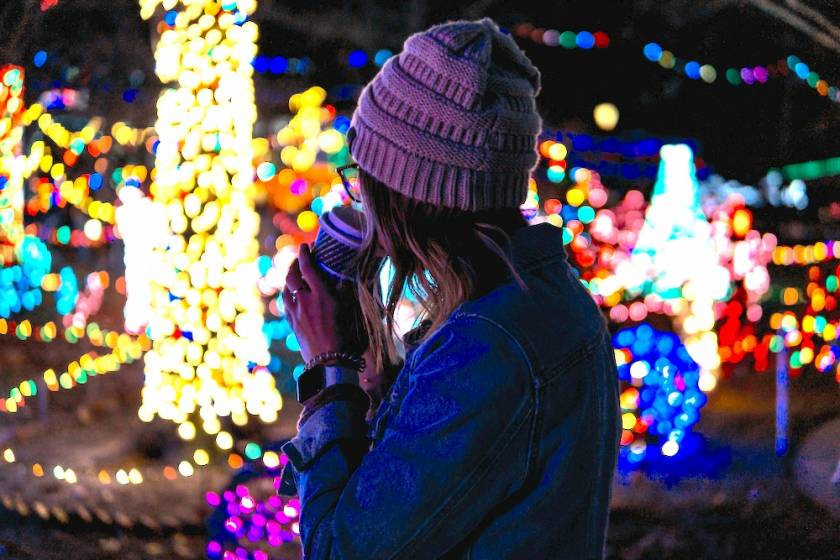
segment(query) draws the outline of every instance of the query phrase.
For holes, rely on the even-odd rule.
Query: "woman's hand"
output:
[[[336,291],[325,281],[312,256],[308,244],[301,244],[298,258],[293,261],[289,269],[282,295],[286,315],[296,336],[303,359],[307,362],[313,357],[321,353],[333,351],[361,352],[360,343],[342,322],[346,317],[346,303],[338,301]],[[294,298],[291,291],[295,291]]]

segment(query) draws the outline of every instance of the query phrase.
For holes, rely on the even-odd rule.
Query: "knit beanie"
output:
[[[536,109],[535,97],[541,89],[541,74],[510,36],[501,32],[493,20],[486,17],[476,21],[449,21],[412,35],[405,40],[401,54],[389,58],[372,81],[363,88],[347,134],[351,155],[360,168],[387,186],[411,198],[435,205],[472,211],[518,207],[526,201],[530,173],[538,163],[536,144],[542,121]]]

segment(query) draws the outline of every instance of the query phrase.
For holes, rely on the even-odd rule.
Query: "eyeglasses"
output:
[[[359,180],[359,165],[356,163],[351,163],[337,168],[337,172],[341,178],[344,187],[350,199],[356,202],[361,202],[361,190]]]

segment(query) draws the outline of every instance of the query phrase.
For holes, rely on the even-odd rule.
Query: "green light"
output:
[[[550,166],[546,173],[549,180],[554,183],[558,183],[562,182],[565,177],[565,171],[559,166]]]
[[[814,329],[815,333],[820,334],[822,333],[824,329],[827,324],[826,318],[822,316],[817,316],[815,319]]]
[[[582,205],[578,210],[578,218],[583,224],[588,224],[594,220],[595,216],[595,212],[593,208],[586,205]]]
[[[730,68],[726,70],[726,78],[729,83],[734,86],[737,86],[741,84],[741,79],[740,74],[738,70],[734,68]]]
[[[567,227],[563,227],[563,245],[567,245],[573,240],[574,236],[573,232]]]
[[[247,458],[251,460],[255,460],[259,458],[262,454],[261,450],[259,445],[253,442],[251,442],[246,445],[244,453]]]
[[[58,242],[63,245],[67,245],[70,241],[71,237],[71,231],[68,226],[64,225],[59,228],[56,233],[56,238]]]
[[[567,49],[574,49],[577,45],[577,36],[575,32],[569,31],[565,31],[560,34],[559,40],[559,44],[563,47]]]
[[[831,176],[840,175],[840,157],[827,158],[829,159],[810,161],[790,164],[783,166],[781,170],[786,180],[800,179],[805,180],[813,180]]]

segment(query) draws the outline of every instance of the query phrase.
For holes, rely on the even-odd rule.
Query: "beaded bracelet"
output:
[[[318,365],[323,364],[331,360],[336,360],[344,365],[348,365],[358,370],[359,374],[363,372],[366,366],[364,358],[359,355],[346,352],[331,351],[324,352],[315,356],[306,363],[304,370],[305,372]]]

